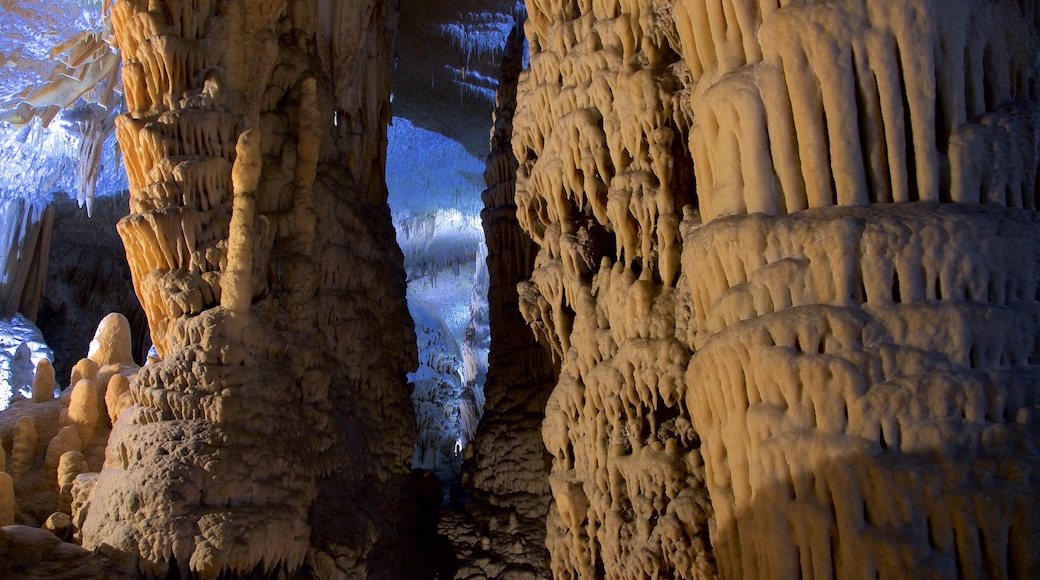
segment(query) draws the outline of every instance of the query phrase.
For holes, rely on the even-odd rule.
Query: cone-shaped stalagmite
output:
[[[55,372],[52,364],[48,359],[44,358],[37,364],[36,371],[32,385],[32,401],[40,403],[50,401],[54,399],[55,385]]]
[[[44,460],[45,476],[49,478],[55,475],[58,468],[60,459],[66,452],[76,451],[78,452],[83,450],[85,445],[80,437],[79,432],[75,426],[68,425],[62,427],[56,436],[52,438],[47,447]]]
[[[67,514],[71,514],[72,496],[72,487],[77,476],[88,471],[89,469],[82,453],[78,451],[69,451],[62,454],[57,467],[58,511]]]
[[[81,443],[87,444],[93,439],[98,423],[99,416],[98,399],[98,391],[96,383],[84,378],[73,386],[68,408],[62,426],[71,426],[75,428]]]

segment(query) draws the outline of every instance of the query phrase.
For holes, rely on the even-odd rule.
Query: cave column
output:
[[[415,366],[415,342],[407,312],[402,257],[394,242],[382,173],[389,105],[389,48],[396,23],[392,7],[383,2],[265,1],[125,1],[114,2],[109,13],[124,63],[123,76],[128,112],[116,122],[131,188],[131,213],[118,226],[161,361],[144,368],[129,388],[134,404],[116,421],[96,488],[85,508],[84,545],[104,551],[121,567],[162,575],[175,568],[204,578],[307,567],[317,576],[357,576],[367,569],[402,570],[411,511],[405,488],[413,429],[404,376]]]

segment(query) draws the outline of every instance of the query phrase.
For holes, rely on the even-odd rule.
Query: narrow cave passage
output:
[[[417,0],[402,0],[392,96],[393,121],[388,130],[386,179],[391,210],[408,277],[409,310],[416,325],[420,369],[409,375],[419,431],[411,468],[433,471],[441,479],[447,502],[458,486],[466,444],[472,439],[484,409],[484,386],[490,342],[488,295],[487,249],[481,219],[485,164],[503,50],[523,8],[517,0],[466,0],[443,5]]]
[[[419,432],[411,467],[436,472],[446,489],[458,480],[464,447],[474,432],[484,405],[483,386],[490,340],[488,325],[486,247],[480,220],[483,163],[466,151],[460,144],[444,136],[412,125],[406,118],[395,118],[388,132],[387,183],[392,214],[407,273],[409,311],[415,323],[419,355],[419,368],[409,376]]]

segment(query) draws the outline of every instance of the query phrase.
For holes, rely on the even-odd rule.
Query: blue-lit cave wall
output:
[[[42,356],[55,361],[59,387],[68,382],[68,368],[83,355],[97,321],[107,312],[118,309],[137,321],[139,343],[148,341],[113,224],[125,211],[126,201],[116,201],[128,186],[113,132],[113,120],[121,106],[118,57],[108,44],[101,1],[78,0],[0,2],[0,330],[4,347],[0,352],[0,368],[22,365],[12,357],[22,341],[32,345],[34,363]],[[0,389],[0,408],[6,407],[11,394],[20,386],[7,381]],[[99,205],[104,206],[100,219],[89,221],[86,215]],[[61,346],[52,351],[48,344]]]

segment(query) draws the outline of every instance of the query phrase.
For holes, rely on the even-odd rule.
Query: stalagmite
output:
[[[134,403],[130,391],[130,381],[126,376],[117,374],[111,377],[108,383],[105,394],[105,401],[110,423],[114,426],[119,416]]]
[[[11,475],[0,470],[0,528],[16,524],[16,504],[14,482]]]
[[[69,403],[63,426],[70,426],[75,429],[80,441],[85,445],[92,440],[96,431],[100,414],[98,406],[98,389],[96,383],[84,378],[73,386]]]
[[[133,364],[131,332],[129,322],[124,315],[117,313],[110,313],[100,321],[93,339],[90,344],[87,358],[99,366],[114,364]]]
[[[98,378],[99,365],[94,361],[87,358],[79,360],[73,367],[70,376],[69,386],[74,386],[81,380],[85,379],[91,381],[96,382]]]
[[[38,436],[35,421],[32,417],[22,416],[15,425],[10,463],[10,475],[16,480],[27,473],[36,459],[37,440]]]
[[[55,385],[55,372],[51,362],[47,359],[43,357],[37,365],[36,370],[32,384],[32,398],[33,402],[40,403],[50,401],[54,399]]]
[[[89,469],[82,453],[78,451],[67,451],[61,455],[57,468],[58,511],[67,514],[71,514],[72,498],[72,488],[75,480],[79,475],[88,471]]]
[[[86,445],[81,438],[76,427],[72,426],[64,426],[59,432],[48,444],[44,457],[45,478],[49,479],[52,478],[58,470],[61,457],[68,452],[79,452],[83,451]]]
[[[256,189],[261,175],[262,159],[260,152],[261,137],[257,130],[251,129],[242,133],[238,139],[235,162],[232,168],[232,181],[234,189],[234,198],[228,245],[227,268],[224,274],[225,280],[222,284],[221,297],[222,306],[232,312],[247,313],[252,293],[251,276],[252,272],[254,239],[253,232],[256,209],[255,198]]]
[[[91,353],[112,428],[102,473],[73,500],[73,522],[87,547],[119,554],[117,569],[163,576],[175,569],[203,578],[254,573],[291,575],[305,566],[319,576],[354,577],[378,568],[392,575],[406,567],[409,502],[405,489],[412,428],[404,376],[415,365],[415,342],[406,311],[402,257],[395,247],[382,176],[389,103],[389,72],[394,12],[382,2],[335,3],[316,0],[143,3],[117,0],[108,8],[121,57],[127,112],[116,119],[116,134],[125,157],[131,195],[130,214],[117,225],[158,357],[130,380],[132,359]],[[129,497],[139,498],[139,510],[124,509]]]
[[[68,541],[71,529],[71,518],[67,513],[59,512],[55,512],[49,516],[41,527],[64,541]]]

